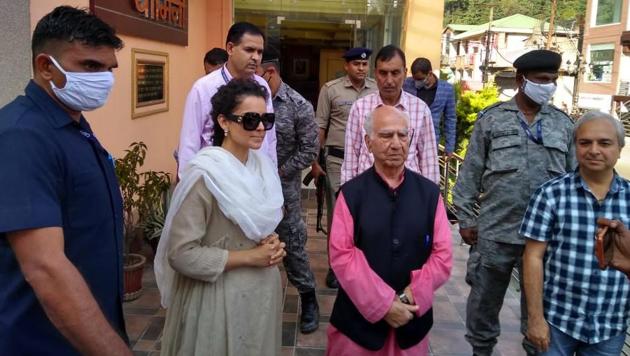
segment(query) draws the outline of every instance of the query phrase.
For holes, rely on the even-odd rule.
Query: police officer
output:
[[[279,55],[275,49],[267,48],[264,52],[258,74],[269,83],[271,91],[274,110],[276,117],[275,126],[277,137],[277,150],[278,164],[285,204],[285,214],[277,229],[280,238],[286,245],[287,257],[283,260],[289,281],[296,287],[300,295],[302,310],[300,318],[300,329],[302,333],[311,333],[319,327],[319,309],[315,292],[315,279],[309,265],[308,255],[305,250],[307,235],[306,225],[301,216],[301,173],[303,169],[307,168],[316,157],[319,149],[317,126],[314,119],[314,112],[311,104],[296,91],[282,81],[280,74]]]
[[[326,149],[326,173],[332,192],[326,195],[329,200],[327,206],[334,207],[334,193],[338,191],[340,186],[340,174],[344,156],[346,122],[352,104],[358,99],[377,90],[374,79],[367,77],[369,65],[369,58],[372,52],[369,48],[350,48],[343,56],[345,60],[344,69],[348,75],[331,81],[323,85],[319,95],[316,116],[316,120],[319,127],[319,136],[320,142]],[[338,284],[331,269],[329,269],[326,279],[327,286],[331,288],[338,288]],[[316,177],[323,173],[322,169],[316,161],[312,168],[313,175]],[[332,211],[328,211],[328,222],[329,232]]]
[[[544,182],[575,168],[574,150],[572,144],[573,123],[566,113],[548,103],[555,91],[561,57],[558,53],[545,50],[534,50],[523,55],[514,62],[518,92],[511,100],[492,105],[480,112],[474,127],[463,166],[453,191],[461,235],[464,241],[471,245],[466,281],[472,286],[467,302],[466,339],[472,346],[474,355],[491,355],[500,333],[499,314],[510,279],[512,269],[516,266],[520,267],[525,242],[518,232],[530,196]],[[527,314],[522,294],[521,301],[521,331],[525,333]],[[522,345],[528,354],[536,352],[525,338]],[[477,202],[480,208],[479,217],[474,212]]]

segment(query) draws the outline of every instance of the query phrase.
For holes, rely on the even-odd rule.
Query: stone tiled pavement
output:
[[[315,232],[316,209],[313,202],[310,198],[303,213],[307,220],[309,237],[307,248],[318,287],[317,292],[321,312],[320,327],[315,333],[305,335],[298,332],[299,299],[296,289],[287,283],[285,274],[283,273],[284,300],[282,342],[282,356],[307,356],[324,355],[326,343],[326,330],[335,297],[336,290],[326,288],[324,281],[327,269],[326,239],[324,234]],[[465,330],[464,326],[466,299],[469,289],[468,285],[464,282],[465,265],[468,254],[468,248],[459,244],[460,238],[455,227],[453,228],[454,265],[451,280],[436,292],[434,303],[434,325],[430,334],[430,350],[432,355],[441,356],[472,355],[471,348],[464,338]],[[159,307],[159,294],[154,280],[152,267],[145,269],[144,284],[145,290],[141,298],[124,304],[127,329],[135,354],[139,356],[153,356],[159,354],[161,333],[164,322],[165,311]],[[520,346],[521,336],[519,330],[519,292],[511,285],[506,298],[500,315],[502,332],[494,355],[510,356],[524,354]]]

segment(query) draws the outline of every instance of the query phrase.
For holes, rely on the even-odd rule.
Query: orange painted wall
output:
[[[115,84],[107,104],[102,108],[85,114],[100,141],[116,157],[122,155],[129,144],[135,141],[144,141],[149,149],[144,168],[170,172],[174,175],[176,167],[172,154],[178,143],[183,110],[187,94],[195,80],[203,75],[203,55],[212,47],[224,47],[225,37],[232,22],[232,0],[190,0],[188,12],[189,17],[188,46],[180,46],[127,36],[120,34],[126,46],[117,53],[119,67],[114,71]],[[169,53],[169,111],[131,120],[131,91],[132,81],[131,48],[144,49]],[[32,0],[31,5],[31,28],[33,29],[40,18],[57,6],[63,4],[87,8],[90,0]]]

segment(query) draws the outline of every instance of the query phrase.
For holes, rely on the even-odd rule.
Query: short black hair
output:
[[[266,46],[263,52],[261,63],[262,68],[266,68],[269,66],[274,66],[279,73],[280,69],[280,52],[274,46],[270,45]]]
[[[427,73],[432,72],[432,66],[430,60],[426,58],[422,57],[415,59],[411,66],[411,71],[412,75],[417,73],[420,72],[424,74],[429,74]]]
[[[118,50],[123,47],[123,43],[121,39],[117,37],[114,29],[109,25],[99,18],[83,9],[67,6],[59,6],[43,17],[37,24],[33,33],[31,48],[32,50],[33,60],[39,54],[46,51],[50,51],[55,42],[65,42],[69,43],[78,41],[85,45],[92,46],[107,46]]]
[[[403,63],[403,67],[406,67],[406,58],[404,53],[399,47],[392,45],[388,45],[381,48],[377,54],[375,58],[375,68],[379,61],[387,62],[393,58],[397,55],[401,58]]]
[[[228,53],[224,49],[218,48],[213,48],[205,54],[204,58],[204,62],[213,65],[218,65],[227,62],[228,58]]]
[[[257,36],[261,36],[265,41],[265,37],[262,31],[256,26],[248,22],[239,22],[232,25],[229,30],[226,39],[226,46],[230,42],[236,45],[240,44],[242,37],[246,34]]]
[[[242,103],[245,97],[253,96],[262,98],[266,101],[269,95],[266,88],[255,81],[251,79],[233,79],[225,85],[221,86],[211,100],[212,106],[211,114],[214,126],[213,129],[213,146],[221,146],[225,137],[225,133],[217,121],[220,114],[225,115],[232,114],[235,108]]]

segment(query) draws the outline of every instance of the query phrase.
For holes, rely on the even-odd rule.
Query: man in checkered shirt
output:
[[[341,185],[373,166],[374,159],[364,140],[366,133],[363,127],[365,119],[374,109],[384,105],[392,106],[408,115],[410,132],[409,145],[409,152],[405,166],[437,184],[440,184],[436,141],[430,109],[422,100],[402,90],[403,84],[406,74],[405,53],[399,48],[390,44],[380,49],[375,58],[375,77],[379,91],[360,98],[353,104],[348,117],[345,135],[345,142],[344,159],[341,169]]]
[[[575,126],[574,139],[579,166],[577,170],[554,179],[541,186],[532,197],[520,229],[520,234],[527,239],[523,258],[524,268],[524,290],[526,295],[528,315],[527,338],[545,355],[620,355],[628,325],[630,309],[630,283],[625,273],[613,268],[600,270],[594,252],[597,228],[606,225],[624,234],[621,238],[630,238],[630,234],[625,227],[630,224],[630,182],[620,177],[613,169],[624,144],[624,129],[620,122],[610,115],[599,112],[589,112],[581,118]]]

